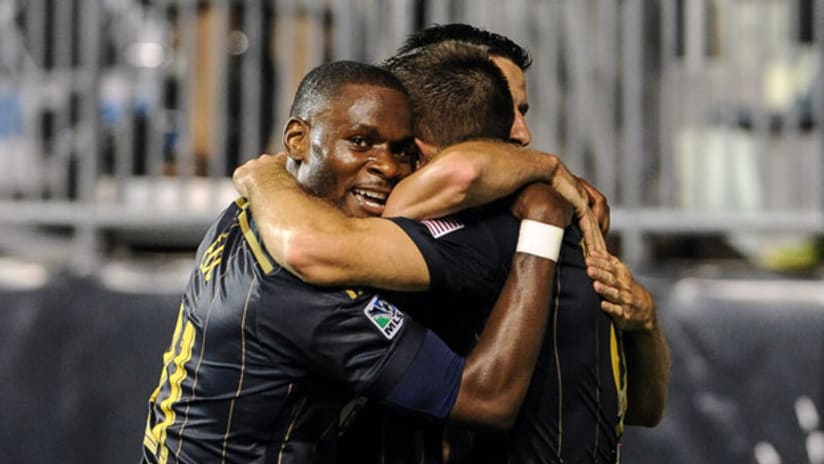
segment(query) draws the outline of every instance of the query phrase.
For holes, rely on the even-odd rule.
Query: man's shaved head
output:
[[[339,92],[344,85],[357,84],[369,85],[397,90],[406,93],[404,86],[393,74],[376,66],[350,61],[338,61],[318,66],[309,72],[301,82],[296,92],[290,111],[290,117],[299,117],[305,119],[310,119],[313,112],[323,109],[325,100]]]

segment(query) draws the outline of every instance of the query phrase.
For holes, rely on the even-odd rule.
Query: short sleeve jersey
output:
[[[619,334],[614,328],[610,317],[600,309],[600,301],[586,272],[581,232],[576,224],[566,229],[558,264],[547,330],[533,377],[518,419],[508,438],[473,434],[475,443],[467,450],[453,449],[454,459],[475,462],[547,463],[580,462],[615,463],[618,459],[618,447],[625,407],[625,369]],[[412,239],[420,249],[427,263],[432,278],[426,317],[421,319],[457,351],[465,354],[493,306],[506,278],[516,246],[519,221],[506,211],[499,208],[439,219],[417,222],[401,218],[393,219]],[[508,451],[501,451],[502,442],[508,442]],[[462,302],[471,302],[469,310]]]
[[[320,288],[307,285],[278,266],[261,245],[254,222],[241,199],[225,210],[206,235],[197,252],[195,266],[185,292],[170,347],[164,355],[160,383],[151,396],[143,446],[143,462],[311,463],[334,462],[338,427],[342,407],[356,395],[363,395],[422,416],[443,419],[452,408],[459,386],[464,360],[445,346],[437,337],[407,316],[383,296],[369,291]],[[425,369],[437,376],[423,383],[420,372]]]

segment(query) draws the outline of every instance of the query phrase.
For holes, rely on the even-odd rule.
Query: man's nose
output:
[[[369,172],[387,179],[394,179],[400,176],[401,172],[400,167],[391,150],[388,147],[376,149],[374,156],[370,160],[368,167]]]
[[[530,132],[524,116],[517,111],[509,136],[510,141],[521,146],[528,146],[531,142],[531,134]]]

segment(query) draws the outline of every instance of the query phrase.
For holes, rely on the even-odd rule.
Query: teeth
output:
[[[367,190],[355,189],[354,192],[359,195],[363,196],[367,198],[381,202],[385,202],[386,198],[387,198],[387,194]]]

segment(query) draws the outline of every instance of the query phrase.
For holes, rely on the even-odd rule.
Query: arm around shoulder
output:
[[[670,350],[662,331],[656,321],[651,330],[624,332],[624,349],[627,360],[628,380],[627,388],[628,400],[628,407],[625,420],[628,425],[636,425],[648,427],[654,427],[660,423],[666,407],[671,366]]]
[[[428,287],[429,279],[428,268],[413,241],[396,225],[390,221],[378,218],[357,218],[349,217],[329,203],[305,191],[285,168],[285,155],[272,156],[264,155],[246,163],[235,171],[233,180],[239,192],[249,200],[252,216],[267,250],[279,264],[306,282],[317,285],[340,285],[369,286],[397,290],[421,290]],[[396,266],[401,261],[406,266]]]
[[[470,141],[457,144],[444,149],[418,171],[398,184],[389,199],[384,216],[402,216],[414,219],[423,219],[448,215],[460,210],[485,204],[511,194],[526,184],[536,181],[551,182],[561,161],[554,155],[518,147],[508,143],[493,141]]]

